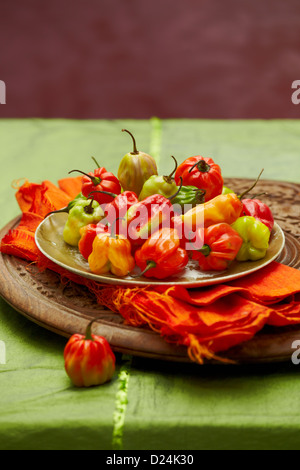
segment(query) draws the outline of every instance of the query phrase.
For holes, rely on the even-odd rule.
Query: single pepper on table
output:
[[[64,352],[65,370],[71,381],[76,387],[89,387],[103,384],[111,380],[115,371],[115,363],[116,359],[107,340],[102,336],[91,334],[92,324],[98,319],[93,319],[87,326],[85,335],[79,334],[73,334],[68,341],[65,347]]]

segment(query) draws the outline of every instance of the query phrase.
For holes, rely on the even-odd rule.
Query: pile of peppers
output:
[[[150,155],[137,149],[133,133],[123,129],[133,140],[133,151],[127,153],[121,160],[117,177],[91,157],[97,167],[90,171],[72,170],[68,173],[78,172],[82,174],[81,191],[66,207],[55,212],[67,213],[62,238],[66,244],[76,248],[88,264],[92,273],[134,279],[143,277],[161,280],[171,278],[182,272],[191,260],[202,271],[226,271],[233,262],[256,261],[265,257],[274,224],[274,219],[270,207],[256,197],[244,197],[255,187],[261,173],[249,189],[240,195],[224,185],[221,169],[213,160],[199,155],[187,158],[179,166],[175,157],[171,157],[175,164],[168,175],[159,175],[154,158]],[[85,335],[75,334],[69,339],[64,351],[65,369],[73,384],[78,387],[100,385],[112,379],[115,369],[115,357],[105,337],[90,334],[92,325],[97,319],[93,319],[87,326]]]
[[[235,261],[257,260],[263,258],[268,250],[271,233],[274,225],[274,220],[270,207],[255,197],[246,196],[255,186],[262,172],[249,189],[240,195],[224,185],[221,169],[213,160],[199,155],[187,158],[179,166],[176,159],[173,155],[173,164],[169,175],[158,175],[152,157],[146,153],[137,151],[135,140],[131,132],[127,131],[134,141],[134,151],[127,154],[122,158],[118,174],[122,174],[121,180],[92,158],[96,166],[93,171],[72,170],[68,173],[77,172],[83,173],[81,192],[67,207],[57,212],[67,212],[67,217],[63,233],[64,242],[77,248],[88,263],[91,271],[96,274],[110,274],[120,277],[129,276],[133,278],[144,276],[148,278],[165,279],[180,273],[187,265],[190,259],[196,261],[201,271],[224,271]]]

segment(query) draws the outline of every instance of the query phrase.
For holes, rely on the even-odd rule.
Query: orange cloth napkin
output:
[[[39,252],[34,240],[35,230],[48,212],[62,208],[81,191],[80,177],[60,180],[57,186],[48,181],[37,184],[26,182],[17,190],[16,197],[22,212],[22,217],[18,227],[5,235],[1,242],[0,252],[23,258],[36,263],[40,269],[50,269],[60,274],[63,281],[69,280],[84,285],[95,294],[99,304],[106,306],[122,315],[126,323],[135,326],[147,325],[157,332],[169,342],[186,346],[191,360],[202,363],[204,359],[217,357],[217,353],[224,351],[242,342],[250,340],[265,325],[282,326],[300,323],[300,271],[284,265],[274,262],[259,271],[229,283],[194,289],[188,289],[175,285],[170,288],[148,286],[144,288],[116,286],[101,284],[74,274],[56,265]]]

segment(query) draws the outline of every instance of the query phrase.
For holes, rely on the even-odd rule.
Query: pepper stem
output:
[[[59,210],[52,211],[48,213],[44,216],[44,219],[48,217],[50,215],[56,213],[69,213],[69,211],[68,206]]]
[[[85,334],[85,338],[83,339],[87,340],[91,340],[94,341],[94,337],[93,339],[91,332],[92,325],[96,320],[97,322],[98,318],[93,318],[95,319],[91,320],[87,326]]]
[[[177,169],[178,164],[177,161],[174,156],[171,156],[171,159],[172,157],[175,163],[175,167],[169,176],[164,176],[163,178],[166,183],[172,184],[172,182],[173,178],[172,178]]]
[[[97,166],[97,168],[100,168],[100,166],[96,159],[94,158],[96,157],[91,156],[93,157],[91,157]]]
[[[131,277],[135,278],[143,276],[147,271],[151,269],[156,267],[157,265],[158,264],[154,261],[149,260],[148,262],[147,260],[147,265],[146,267],[140,274],[136,275],[131,275]]]
[[[241,199],[255,187],[257,183],[260,178],[261,174],[262,174],[264,170],[263,168],[255,181],[251,187],[245,191],[240,195],[239,194],[238,198]]]
[[[69,174],[74,172],[78,172],[86,176],[91,179],[92,182],[94,186],[96,186],[101,183],[101,179],[98,177],[93,176],[86,173],[80,170],[75,169],[73,170],[72,170],[68,172]]]
[[[139,151],[137,150],[136,143],[135,139],[131,132],[126,129],[122,129],[122,132],[127,132],[131,137],[133,141],[133,152],[129,152],[132,154],[136,154],[135,155],[139,154]]]
[[[89,193],[88,197],[88,199],[90,195],[95,193],[99,193],[108,195],[114,198],[117,197],[117,194],[112,193],[110,192],[98,190],[99,191],[93,191]]]
[[[92,205],[94,201],[94,197],[92,197],[91,200],[90,204],[86,206],[85,205],[83,209],[86,214],[92,214],[94,211],[94,207],[93,209]]]
[[[178,195],[182,188],[183,180],[181,176],[179,177],[180,179],[180,186],[178,190],[177,189],[176,193],[166,199],[171,200],[174,198]]]
[[[203,159],[201,159],[195,163],[189,170],[189,173],[191,173],[193,169],[197,166],[198,170],[203,173],[208,172],[209,172],[210,168],[211,168],[209,164]]]
[[[209,255],[211,251],[211,249],[209,245],[205,244],[200,248],[202,249],[197,250],[197,251],[202,253],[205,257],[209,256]]]
[[[205,202],[205,198],[206,190],[199,189],[195,189],[195,197],[194,202],[197,204],[201,204]]]
[[[114,230],[116,222],[120,219],[125,220],[124,217],[119,217],[115,219],[112,223],[110,229],[111,227],[110,237],[112,238],[116,238],[116,234]]]

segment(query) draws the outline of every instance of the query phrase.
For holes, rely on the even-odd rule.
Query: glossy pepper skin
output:
[[[163,228],[149,238],[135,254],[135,260],[137,265],[142,271],[142,275],[159,279],[163,279],[171,276],[177,274],[184,269],[188,262],[188,256],[186,251],[180,247],[180,242],[178,234],[175,229]]]
[[[192,251],[192,259],[197,260],[201,270],[206,271],[212,270],[215,271],[222,271],[227,269],[229,265],[236,257],[242,245],[243,241],[242,237],[227,223],[222,223],[218,224],[212,225],[205,229],[198,229],[196,232],[196,236],[197,240],[202,242],[200,248]]]
[[[250,260],[255,261],[264,258],[269,247],[270,231],[266,225],[260,221],[251,216],[241,216],[232,224],[232,228],[243,238],[243,243],[237,255],[236,259],[239,261],[245,261]]]
[[[152,175],[144,184],[141,192],[139,196],[139,201],[142,201],[148,197],[157,194],[159,194],[165,197],[169,197],[177,191],[178,187],[174,180],[169,181],[171,182],[166,181],[164,176],[158,175]]]
[[[203,204],[205,201],[205,191],[202,190],[193,186],[182,186],[180,191],[176,197],[172,199],[173,206],[179,206],[185,212],[189,209],[199,204]]]
[[[222,193],[223,194],[233,193],[235,192],[231,189],[225,186],[223,186]]]
[[[107,171],[104,167],[96,169],[93,173],[88,173],[94,178],[92,179],[86,176],[83,176],[82,181],[82,194],[87,197],[92,191],[103,191],[110,192],[116,194],[120,194],[121,190],[121,186],[119,181],[116,176],[112,173]],[[113,199],[111,196],[104,194],[100,193],[94,197],[99,204],[105,204],[109,202]]]
[[[105,208],[105,219],[109,224],[113,224],[115,222],[115,231],[118,235],[121,229],[122,223],[120,219],[124,218],[129,208],[133,206],[139,202],[136,194],[132,191],[125,191],[115,197],[112,202],[108,203]]]
[[[115,371],[115,356],[109,344],[105,338],[97,335],[91,334],[91,327],[94,320],[88,324],[85,335],[77,334],[72,335],[65,346],[64,353],[65,368],[66,372],[73,384],[78,387],[89,387],[103,384],[111,380]]]
[[[252,216],[263,223],[268,227],[271,232],[274,225],[274,220],[272,212],[268,205],[267,205],[258,199],[254,198],[255,199],[242,199],[243,208],[242,211],[243,215]]]
[[[139,195],[139,200],[141,201],[152,195],[157,194],[162,195],[167,198],[175,194],[178,189],[177,185],[173,176],[176,171],[177,167],[177,163],[176,159],[172,156],[175,162],[175,167],[171,174],[167,176],[157,175],[153,175],[148,178],[145,182]]]
[[[204,191],[205,191],[205,200],[206,202],[221,194],[223,187],[223,178],[221,172],[220,166],[215,163],[212,158],[205,158],[201,156],[195,156],[187,159],[178,166],[175,175],[176,184],[178,185],[181,177],[183,186],[194,186]]]
[[[79,241],[81,237],[80,233],[80,229],[86,225],[90,224],[97,223],[104,217],[104,213],[101,207],[98,202],[92,199],[88,200],[80,200],[73,206],[69,212],[67,221],[64,227],[63,234],[63,238],[66,243],[72,246],[78,246]]]
[[[114,235],[106,233],[101,233],[96,236],[93,242],[92,249],[92,253],[88,256],[88,261],[90,269],[93,273],[98,275],[110,273],[120,277],[126,276],[133,270],[135,263],[133,256],[131,254],[131,245],[129,241],[121,235]]]
[[[81,237],[79,241],[78,246],[79,251],[83,257],[87,260],[89,256],[92,252],[92,248],[93,242],[95,238],[98,233],[110,233],[110,229],[108,225],[105,225],[100,222],[97,224],[91,224],[84,226],[80,229],[80,237]]]
[[[197,226],[207,227],[211,225],[224,222],[230,225],[242,214],[242,203],[238,196],[234,193],[228,193],[230,194],[220,195],[202,204],[196,206],[177,218],[178,219],[173,221],[178,225],[182,224],[186,233],[196,230]]]
[[[113,196],[101,192],[101,191],[108,192],[115,194],[121,194],[121,187],[120,183],[118,179],[113,173],[109,172],[103,167],[99,167],[94,170],[94,172],[85,173],[80,170],[73,170],[68,173],[77,172],[81,173],[85,176],[82,177],[82,185],[81,192],[83,196],[88,197],[91,192],[98,192],[94,195],[95,199],[100,205],[105,204],[113,200]]]
[[[127,212],[122,223],[122,235],[129,239],[133,247],[141,246],[152,234],[164,225],[168,225],[170,227],[171,220],[175,214],[174,211],[173,206],[170,200],[161,195],[155,194],[132,206]]]
[[[133,151],[126,154],[121,160],[118,171],[118,178],[124,191],[132,191],[139,195],[142,189],[144,183],[150,176],[158,174],[155,159],[150,155],[137,150],[135,138],[128,130],[122,129],[123,132],[127,132],[131,136],[133,143]]]

